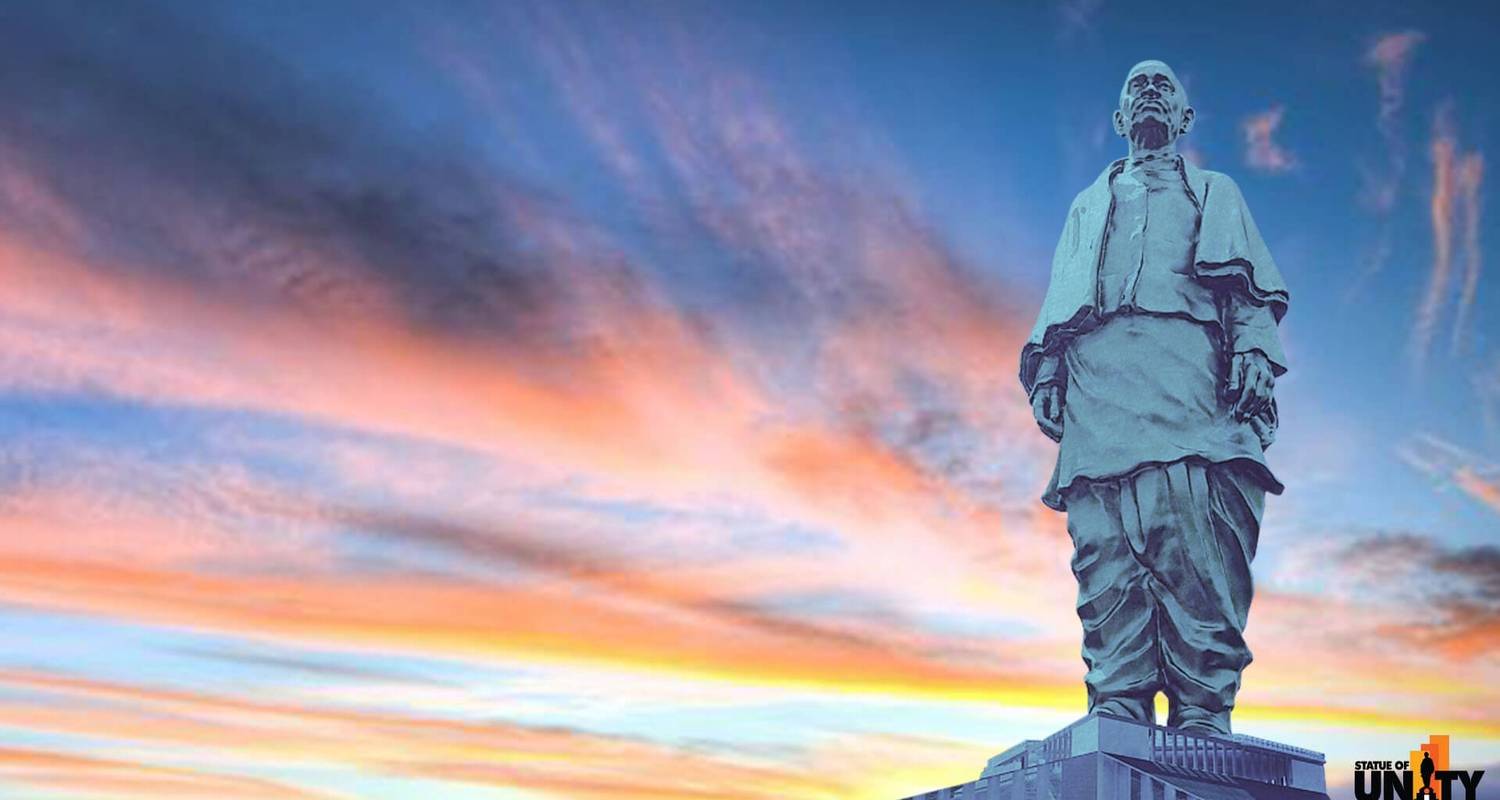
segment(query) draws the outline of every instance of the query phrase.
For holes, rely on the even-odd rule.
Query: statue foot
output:
[[[1229,711],[1213,711],[1196,707],[1179,707],[1170,716],[1168,725],[1183,731],[1218,736],[1230,736]]]
[[[1155,724],[1155,715],[1154,694],[1149,697],[1143,697],[1124,695],[1111,696],[1098,700],[1090,710],[1093,713],[1099,713],[1136,721]]]

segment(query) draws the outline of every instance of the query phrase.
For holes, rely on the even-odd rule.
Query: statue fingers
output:
[[[1240,398],[1243,386],[1243,373],[1245,369],[1245,360],[1243,355],[1235,354],[1230,363],[1225,391],[1225,399],[1231,402],[1237,402]]]
[[[1044,417],[1039,417],[1037,420],[1039,426],[1044,433],[1055,442],[1060,442],[1062,435],[1062,428],[1060,424]]]
[[[1048,384],[1037,388],[1032,397],[1032,405],[1033,415],[1039,422],[1044,419],[1055,420],[1060,416],[1060,403],[1056,386]]]
[[[1232,407],[1233,418],[1237,421],[1242,421],[1256,414],[1256,407],[1261,398],[1259,385],[1252,376],[1244,382],[1245,383],[1239,396]]]
[[[1252,417],[1260,414],[1268,407],[1272,394],[1271,380],[1269,375],[1263,372],[1257,378],[1252,392],[1246,392],[1252,396],[1246,411],[1247,415]]]
[[[1245,387],[1241,386],[1234,394],[1232,398],[1231,411],[1232,418],[1238,421],[1246,419],[1248,404],[1251,399],[1251,394]]]
[[[1049,414],[1046,403],[1046,398],[1044,392],[1039,391],[1033,399],[1032,407],[1034,419],[1040,429],[1047,435],[1052,438],[1057,439],[1052,430],[1048,430],[1055,424],[1049,418]]]
[[[1262,405],[1262,397],[1257,393],[1251,390],[1247,389],[1245,396],[1245,401],[1242,407],[1240,420],[1248,420],[1254,418],[1259,412]]]

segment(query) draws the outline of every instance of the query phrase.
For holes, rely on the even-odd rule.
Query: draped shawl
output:
[[[1105,240],[1114,206],[1110,184],[1112,176],[1123,169],[1127,160],[1119,158],[1074,199],[1054,255],[1048,289],[1039,314],[1020,358],[1020,378],[1028,395],[1032,391],[1041,357],[1062,347],[1073,336],[1098,324],[1098,277]],[[1198,168],[1179,158],[1179,170],[1190,197],[1201,211],[1196,248],[1192,261],[1194,278],[1233,290],[1251,302],[1269,306],[1278,324],[1286,312],[1289,299],[1287,288],[1233,179],[1221,173]]]

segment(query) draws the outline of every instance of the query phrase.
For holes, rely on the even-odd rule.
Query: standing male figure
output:
[[[1021,357],[1020,376],[1040,428],[1059,445],[1057,465],[1041,500],[1069,517],[1090,711],[1155,722],[1154,698],[1160,690],[1169,697],[1169,725],[1226,735],[1242,671],[1252,658],[1243,636],[1252,594],[1251,569],[1266,492],[1280,494],[1283,487],[1264,462],[1278,423],[1272,384],[1287,369],[1277,330],[1290,296],[1234,181],[1220,173],[1196,168],[1176,153],[1176,142],[1194,123],[1185,91],[1169,66],[1148,60],[1129,70],[1113,122],[1130,149],[1074,199],[1056,251],[1047,296]]]

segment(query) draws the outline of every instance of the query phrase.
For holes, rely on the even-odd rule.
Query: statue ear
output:
[[[1118,136],[1123,137],[1127,136],[1126,125],[1126,120],[1124,114],[1120,110],[1116,110],[1113,115],[1113,128]]]
[[[1179,135],[1186,135],[1191,129],[1195,119],[1195,110],[1191,107],[1186,107],[1183,112],[1183,117],[1181,126],[1179,131]]]

